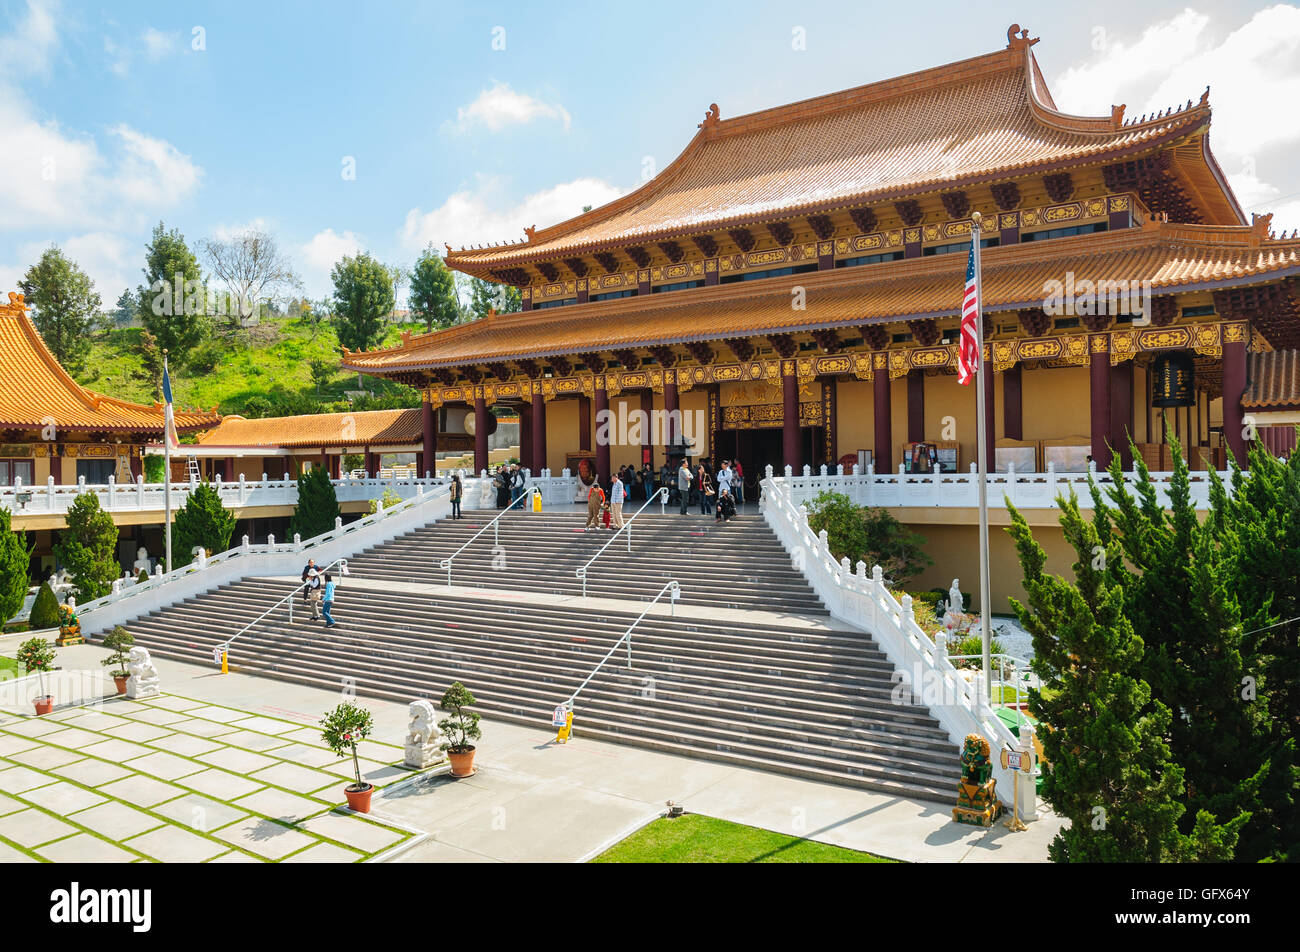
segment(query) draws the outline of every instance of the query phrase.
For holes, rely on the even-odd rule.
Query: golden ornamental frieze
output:
[[[817,365],[817,371],[819,375],[834,375],[847,374],[853,370],[853,362],[848,356],[838,355],[819,358]]]
[[[888,352],[889,362],[889,375],[890,379],[896,379],[905,376],[909,371],[907,354],[903,351],[897,350]]]
[[[854,376],[860,380],[869,381],[873,380],[874,375],[871,356],[866,354],[855,354],[852,358],[852,363]]]
[[[952,348],[945,346],[931,347],[916,348],[906,352],[909,359],[909,364],[912,369],[927,369],[948,367],[952,362]]]
[[[715,382],[735,382],[743,379],[745,375],[745,369],[743,365],[736,364],[734,365],[724,365],[716,367],[713,375]]]
[[[887,244],[892,247],[896,247],[903,244],[903,236],[900,230],[887,232]]]
[[[1142,331],[1139,336],[1139,345],[1144,350],[1185,349],[1191,342],[1191,333],[1187,328],[1179,327],[1174,327],[1155,330]]]
[[[1130,207],[1129,195],[1119,195],[1109,197],[1109,210],[1113,212],[1127,211]]]
[[[1106,200],[1099,198],[1095,199],[1091,199],[1086,202],[1086,213],[1088,217],[1098,217],[1106,213]]]
[[[1018,357],[1016,341],[996,341],[992,343],[994,372],[1003,372],[1016,365]]]
[[[623,373],[618,376],[618,384],[621,389],[643,389],[650,386],[650,379],[648,374],[644,371],[628,372]]]
[[[1063,359],[1069,363],[1078,366],[1086,365],[1089,360],[1089,345],[1086,337],[1082,335],[1067,336],[1063,341]]]
[[[1105,354],[1109,352],[1109,334],[1089,334],[1089,347],[1090,353],[1099,354]]]
[[[1042,217],[1045,222],[1052,223],[1074,220],[1083,217],[1083,208],[1077,201],[1063,204],[1045,207],[1042,212]]]
[[[903,233],[903,239],[905,243],[914,243],[922,241],[920,229],[914,228],[906,228]]]
[[[1009,213],[1001,213],[999,217],[999,226],[1002,228],[1017,228],[1019,225],[1019,212],[1011,212]]]
[[[922,240],[927,241],[936,241],[939,237],[939,229],[937,225],[931,224],[923,227],[922,232]]]
[[[651,370],[649,373],[649,384],[653,392],[661,395],[664,391],[664,383],[665,381],[664,372],[660,370]]]
[[[1198,355],[1217,357],[1222,356],[1222,342],[1220,324],[1209,324],[1207,325],[1199,325],[1193,328],[1193,348]]]
[[[1222,337],[1224,343],[1244,343],[1246,340],[1246,332],[1247,326],[1245,322],[1229,322],[1222,325],[1223,326]]]
[[[1017,342],[1017,352],[1021,360],[1054,360],[1059,358],[1063,355],[1065,348],[1060,338],[1041,338],[1024,340]]]
[[[1112,365],[1117,365],[1126,360],[1132,359],[1136,356],[1137,345],[1136,334],[1131,331],[1116,331],[1111,334],[1110,345],[1110,361]]]

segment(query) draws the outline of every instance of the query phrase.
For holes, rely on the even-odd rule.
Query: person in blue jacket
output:
[[[336,585],[331,574],[327,572],[324,577],[325,579],[322,609],[322,613],[326,623],[324,627],[334,627],[336,623],[331,614]]]

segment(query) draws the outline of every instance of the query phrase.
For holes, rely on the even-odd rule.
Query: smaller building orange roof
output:
[[[1264,352],[1252,352],[1247,354],[1247,375],[1249,384],[1241,402],[1243,408],[1258,410],[1285,410],[1300,409],[1300,351],[1292,349]]]
[[[87,389],[71,378],[51,353],[27,315],[22,295],[10,292],[8,304],[0,304],[0,427],[24,429],[42,429],[51,425],[55,430],[163,433],[164,409],[160,402],[150,406],[112,398]],[[221,419],[215,411],[188,411],[177,408],[175,414],[176,428],[183,432],[213,426]]]
[[[199,437],[199,444],[207,447],[255,448],[344,446],[361,447],[368,445],[407,444],[422,441],[422,412],[419,408],[304,415],[251,419],[236,415],[226,415],[219,425]]]

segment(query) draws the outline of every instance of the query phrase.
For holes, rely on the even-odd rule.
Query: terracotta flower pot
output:
[[[374,789],[372,784],[367,783],[357,790],[354,783],[345,788],[345,794],[349,808],[356,812],[363,813],[370,812],[371,799]]]
[[[46,696],[34,699],[35,710],[37,715],[42,715],[50,713],[53,707],[53,698],[50,694]]]
[[[119,695],[125,695],[127,686],[128,676],[116,676],[115,674],[114,679],[118,696]]]
[[[471,776],[475,773],[474,766],[475,747],[470,745],[467,749],[459,751],[449,749],[447,753],[451,768],[451,777],[456,778],[463,778]]]

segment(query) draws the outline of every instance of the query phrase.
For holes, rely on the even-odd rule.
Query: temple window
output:
[[[635,289],[624,289],[624,290],[608,292],[592,295],[588,298],[590,302],[612,299],[632,297],[637,296],[639,290]]]
[[[705,283],[701,280],[696,280],[656,286],[652,288],[652,293],[656,293],[669,292],[692,288],[701,287]]]
[[[835,268],[872,264],[903,259],[904,253],[900,251],[853,257],[842,259],[835,262]]]
[[[957,242],[923,248],[922,255],[929,256],[951,253],[968,250],[971,246],[969,241]],[[981,248],[994,247],[1000,245],[1000,238],[996,237],[982,238],[980,244]]]
[[[0,485],[8,486],[13,484],[16,479],[21,479],[24,486],[31,486],[34,478],[34,466],[33,461],[24,459],[0,459]]]
[[[1033,241],[1047,240],[1084,234],[1107,231],[1108,226],[1106,222],[1097,222],[1095,223],[1059,228],[1021,234],[1020,239],[1021,243]]]
[[[786,276],[799,273],[803,273],[818,270],[816,262],[802,265],[763,270],[739,274],[728,275],[721,277],[719,283],[731,283],[743,281],[756,280],[771,277]]]

